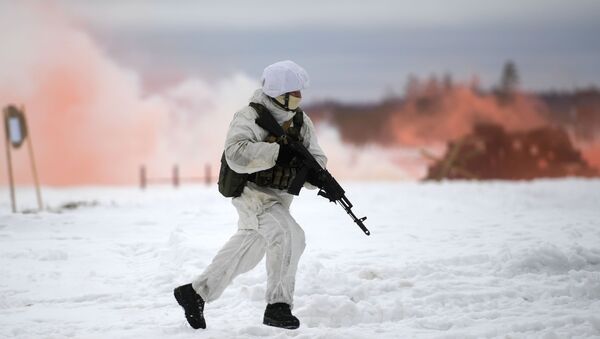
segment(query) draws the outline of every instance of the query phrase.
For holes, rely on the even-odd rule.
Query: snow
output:
[[[292,331],[262,326],[266,277],[264,263],[236,279],[219,300],[206,306],[207,329],[194,331],[187,324],[171,293],[174,287],[191,281],[210,261],[215,253],[236,229],[237,215],[229,200],[221,197],[215,187],[185,186],[181,188],[151,187],[144,192],[136,188],[43,188],[43,193],[48,212],[11,214],[7,188],[0,191],[0,337],[171,338],[288,338],[426,338],[537,337],[541,338],[600,337],[600,180],[569,179],[527,182],[362,183],[344,184],[357,216],[368,215],[366,223],[373,235],[366,237],[342,209],[306,190],[294,203],[291,211],[306,232],[308,246],[301,260],[297,278],[294,313],[302,320],[300,329]],[[36,205],[34,190],[22,188],[16,192],[20,209],[33,209]]]

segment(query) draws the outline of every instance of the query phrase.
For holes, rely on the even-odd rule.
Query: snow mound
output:
[[[600,271],[600,248],[585,248],[581,246],[577,246],[564,250],[552,244],[546,244],[539,247],[524,250],[515,254],[507,254],[511,257],[503,264],[503,270],[508,274],[546,273],[547,274],[563,274],[572,271]]]

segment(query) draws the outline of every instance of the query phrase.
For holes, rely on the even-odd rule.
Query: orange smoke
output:
[[[586,161],[593,167],[600,169],[600,144],[584,143],[586,144],[581,144],[577,145],[579,149],[581,149],[582,154]]]
[[[197,79],[188,80],[164,92],[149,96],[142,95],[140,80],[137,73],[115,64],[83,30],[75,28],[59,7],[47,3],[14,3],[11,12],[0,13],[0,21],[12,28],[0,31],[0,41],[5,42],[0,60],[0,105],[16,104],[25,106],[41,182],[48,185],[115,184],[133,184],[137,182],[138,169],[141,164],[147,164],[151,176],[169,176],[171,166],[177,162],[182,168],[182,175],[189,175],[192,167],[195,176],[202,176],[206,162],[215,168],[220,156],[220,145],[232,114],[246,101],[255,85],[245,77],[239,75],[210,86]],[[25,149],[14,153],[15,178],[18,184],[33,182]],[[6,183],[6,176],[1,176],[0,181]]]
[[[389,130],[396,144],[420,147],[435,147],[436,143],[442,141],[455,140],[470,133],[475,125],[482,123],[493,123],[501,126],[508,131],[523,131],[545,126],[560,124],[552,120],[549,116],[549,108],[535,96],[516,91],[504,96],[500,93],[484,93],[471,85],[461,84],[443,87],[432,86],[432,80],[424,85],[411,87],[404,103],[391,115]],[[600,145],[592,138],[584,142],[576,133],[572,133],[571,138],[581,151],[584,158],[592,167],[600,168]],[[564,126],[568,130],[574,132],[572,127]],[[589,124],[588,129],[594,129],[593,124]]]
[[[0,89],[3,106],[9,103],[25,106],[31,135],[41,179],[44,184],[57,185],[95,183],[106,184],[131,182],[133,170],[129,173],[121,170],[126,167],[134,169],[156,147],[155,143],[164,115],[164,108],[140,98],[138,80],[130,73],[113,63],[102,53],[88,36],[68,26],[56,8],[48,5],[40,6],[21,5],[17,6],[17,17],[10,20],[16,27],[17,36],[11,38],[18,41],[8,51],[15,56],[11,65],[3,63],[0,67],[11,69],[13,79],[3,79]],[[17,182],[31,182],[28,160],[21,154],[15,158],[15,174]],[[20,63],[19,57],[23,58],[28,62]]]
[[[588,112],[588,119],[564,120],[564,106],[551,106],[548,99],[538,95],[523,93],[514,88],[481,91],[475,82],[454,84],[449,79],[442,84],[434,78],[424,81],[411,78],[404,98],[394,97],[372,105],[346,105],[328,102],[315,106],[317,121],[324,121],[338,128],[341,140],[361,148],[361,152],[372,152],[373,147],[379,147],[377,160],[364,159],[365,168],[369,168],[369,162],[378,166],[385,162],[387,168],[392,169],[390,163],[396,164],[395,178],[410,176],[417,178],[423,177],[428,163],[443,154],[448,141],[459,139],[471,133],[474,126],[484,123],[502,126],[508,132],[521,132],[549,126],[560,127],[570,133],[571,141],[577,145],[585,159],[593,166],[600,168],[600,154],[598,144],[594,136],[599,125],[595,118],[597,95],[595,91],[583,91],[586,100],[573,101],[580,96],[579,92],[572,94],[551,97],[554,102],[577,104],[575,112]],[[346,160],[345,167],[354,169],[359,167]],[[394,171],[387,171],[382,177],[389,178]],[[583,125],[585,133],[580,133]],[[387,149],[386,153],[379,149]]]
[[[455,140],[469,133],[476,124],[484,122],[497,124],[504,127],[508,131],[523,131],[554,124],[548,117],[548,107],[535,96],[517,92],[513,93],[509,102],[503,102],[500,97],[494,94],[482,94],[471,86],[463,85],[457,85],[435,92],[422,92],[414,91],[407,97],[406,102],[391,120],[390,129],[397,143],[410,146],[434,146],[438,141]],[[571,138],[590,166],[600,169],[600,144],[594,140],[582,141],[577,137],[576,133],[571,133]]]
[[[500,124],[508,130],[524,130],[542,126],[548,123],[540,113],[543,109],[543,105],[535,98],[519,93],[514,93],[509,104],[503,104],[493,95],[482,95],[470,86],[462,85],[455,85],[450,88],[409,92],[405,103],[392,117],[390,124],[391,133],[397,143],[410,146],[420,146],[458,138],[469,133],[475,124],[484,122]]]

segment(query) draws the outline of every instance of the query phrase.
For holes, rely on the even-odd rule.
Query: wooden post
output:
[[[38,209],[41,211],[43,210],[43,205],[40,188],[38,174],[35,162],[32,142],[31,137],[31,133],[28,133],[27,138],[28,152],[29,150],[31,169],[32,167],[32,172],[36,189],[36,193],[38,205]],[[21,110],[23,114],[25,126],[27,126],[24,107],[22,107]]]
[[[143,164],[140,168],[140,187],[143,191],[146,188],[147,184],[147,180],[146,169],[144,165]]]
[[[174,165],[173,168],[173,184],[176,189],[179,185],[179,170],[177,165]]]
[[[9,134],[8,115],[8,111],[4,110],[3,113],[3,119],[5,124],[6,144],[7,163],[8,167],[8,173],[9,179],[10,191],[12,210],[13,213],[16,213],[16,203],[15,198],[14,183],[12,170],[11,151],[10,152],[11,143]]]
[[[210,185],[212,180],[211,175],[211,168],[210,164],[207,164],[205,167],[205,182],[207,186]]]

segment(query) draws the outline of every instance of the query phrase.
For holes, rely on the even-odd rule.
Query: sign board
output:
[[[21,144],[24,138],[23,139],[22,128],[20,122],[20,120],[16,117],[10,117],[9,120],[9,137],[12,144],[16,147]]]
[[[5,115],[5,124],[7,135],[7,137],[14,148],[19,148],[22,144],[27,136],[27,129],[23,112],[15,107],[16,106],[10,106],[6,107],[4,111]]]

